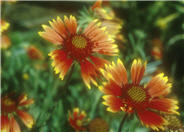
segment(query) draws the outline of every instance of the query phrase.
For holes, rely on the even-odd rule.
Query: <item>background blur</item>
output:
[[[79,21],[79,25],[81,26],[94,18],[94,16],[86,15],[88,10],[94,3],[93,1],[87,2],[66,2],[62,1],[58,2],[25,2],[17,1],[15,2],[1,2],[1,18],[10,23],[9,29],[1,34],[6,36],[4,40],[2,36],[1,47],[1,97],[9,92],[22,93],[27,93],[29,98],[33,98],[35,102],[28,110],[30,114],[34,117],[35,124],[31,130],[30,130],[20,123],[23,132],[33,131],[31,132],[72,132],[73,130],[68,123],[68,111],[76,107],[86,111],[87,115],[91,120],[97,117],[103,118],[109,125],[111,132],[116,132],[124,112],[116,113],[116,114],[106,111],[106,106],[102,105],[101,92],[94,86],[89,91],[81,79],[79,66],[75,68],[68,86],[64,91],[64,87],[67,76],[62,82],[51,67],[51,61],[47,54],[55,48],[54,45],[44,40],[38,35],[38,31],[42,30],[41,25],[44,24],[48,25],[48,21],[54,19],[59,15],[62,19],[64,15],[68,16],[72,13]],[[130,2],[124,1],[112,2],[112,1],[107,4],[114,12],[117,18],[121,20],[122,26],[119,37],[116,41],[120,50],[120,55],[129,73],[131,64],[134,58],[140,58],[148,61],[148,64],[144,80],[146,83],[155,73],[163,72],[169,77],[169,81],[173,83],[171,97],[178,99],[180,108],[179,111],[181,114],[179,118],[184,123],[184,2]],[[132,116],[125,123],[123,130],[127,132],[146,132],[150,130],[142,126],[136,116]],[[33,55],[37,52],[37,58]],[[111,60],[117,60],[116,56]],[[58,88],[60,92],[58,94]]]

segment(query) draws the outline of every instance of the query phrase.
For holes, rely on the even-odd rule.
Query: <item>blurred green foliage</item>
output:
[[[80,69],[78,65],[75,68],[68,86],[64,88],[67,77],[62,81],[55,75],[51,66],[51,62],[47,54],[54,49],[54,46],[40,37],[37,32],[41,30],[41,24],[48,24],[48,20],[56,18],[56,16],[60,16],[72,14],[78,18],[80,18],[79,22],[84,22],[87,18],[83,20],[79,16],[79,12],[84,8],[88,9],[94,2],[66,2],[62,1],[54,2],[18,2],[13,3],[3,2],[1,16],[10,23],[10,27],[6,33],[9,37],[12,44],[10,48],[1,51],[1,92],[2,96],[10,91],[14,91],[17,93],[27,93],[29,98],[33,98],[35,102],[28,110],[30,114],[34,117],[35,124],[31,130],[28,129],[21,125],[22,131],[26,132],[30,131],[35,132],[48,132],[52,131],[59,132],[73,132],[72,128],[68,125],[68,110],[71,110],[75,107],[85,110],[89,118],[101,117],[107,121],[110,127],[110,132],[116,132],[123,114],[122,112],[115,114],[106,111],[106,106],[103,106],[101,98],[102,94],[94,85],[90,91],[85,85],[84,85],[80,75]],[[141,58],[148,61],[146,76],[143,81],[147,82],[150,78],[152,73],[156,71],[158,67],[162,68],[165,73],[173,80],[173,91],[172,95],[176,96],[179,101],[181,117],[184,123],[184,55],[184,2],[127,2],[118,1],[116,2],[111,1],[110,5],[114,10],[118,18],[122,19],[124,24],[121,32],[126,38],[126,43],[119,43],[120,51],[120,57],[129,71],[131,62],[135,58]],[[149,130],[143,127],[135,116],[131,116],[124,125],[123,131],[130,132],[145,132]],[[163,60],[154,60],[150,53],[152,47],[151,42],[154,37],[161,39],[163,43]],[[32,60],[27,56],[26,48],[31,45],[35,45],[43,54],[44,58],[43,60]],[[23,77],[24,73],[28,75],[28,80]],[[120,48],[122,44],[124,48]],[[117,56],[113,59],[116,60]]]

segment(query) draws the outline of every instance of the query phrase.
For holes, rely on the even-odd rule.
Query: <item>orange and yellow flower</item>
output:
[[[10,24],[6,21],[1,19],[0,26],[1,24],[1,32],[3,32],[9,28]]]
[[[108,81],[109,82],[104,82],[102,86],[99,87],[101,91],[105,94],[103,97],[104,101],[103,104],[108,106],[107,110],[113,112],[123,111],[128,113],[131,114],[136,113],[138,116],[142,124],[146,126],[156,130],[160,129],[164,129],[163,125],[167,123],[166,119],[160,114],[159,115],[160,112],[170,114],[179,114],[177,111],[178,108],[176,100],[164,97],[170,93],[171,84],[169,83],[168,82],[168,78],[163,75],[165,74],[161,73],[155,76],[151,79],[147,85],[144,85],[140,83],[143,77],[145,69],[146,69],[146,62],[143,64],[141,60],[134,60],[131,67],[131,78],[132,82],[128,82],[127,72],[121,60],[119,58],[116,65],[113,61],[111,65],[106,65],[106,70],[101,70],[104,76]]]
[[[69,122],[72,128],[74,128],[76,132],[77,132],[81,131],[86,130],[85,124],[87,123],[86,115],[85,111],[82,111],[80,112],[79,108],[74,108],[72,114],[69,110]]]
[[[1,43],[0,47],[3,49],[8,49],[11,45],[11,41],[7,35],[2,35],[1,39]]]
[[[97,0],[93,5],[91,8],[94,12],[96,17],[99,19],[102,24],[102,26],[106,27],[107,31],[112,34],[112,36],[116,38],[116,39],[120,37],[116,37],[119,36],[121,35],[119,33],[122,28],[123,22],[123,21],[117,18],[114,11],[109,7],[111,6],[102,7],[102,4],[103,6],[105,2],[109,2],[107,1]],[[120,36],[123,37],[123,35]]]
[[[20,126],[19,125],[15,119],[14,116],[17,115],[28,128],[32,128],[32,126],[34,122],[32,116],[30,115],[26,112],[22,110],[22,108],[31,104],[34,102],[33,99],[27,99],[27,95],[23,94],[16,98],[14,94],[10,94],[3,97],[2,96],[1,105],[1,131],[4,132],[21,132]]]
[[[32,45],[33,46],[28,47],[27,50],[27,55],[28,55],[30,59],[36,60],[43,59],[43,55],[41,51],[39,49]]]
[[[162,59],[163,55],[163,45],[162,41],[158,38],[154,38],[152,41],[152,47],[151,54],[154,58],[154,59],[158,60]]]
[[[51,27],[44,25],[43,26],[44,31],[43,32],[39,32],[39,35],[49,41],[55,44],[59,47],[59,49],[52,51],[49,55],[53,60],[52,66],[55,67],[55,72],[60,74],[60,78],[63,80],[65,75],[74,62],[75,61],[79,63],[81,68],[82,77],[84,82],[87,86],[89,88],[90,88],[90,84],[91,82],[96,85],[97,85],[96,78],[98,75],[98,69],[103,67],[105,66],[103,65],[108,63],[108,61],[99,57],[96,56],[101,55],[105,55],[112,56],[117,55],[118,51],[117,45],[113,43],[115,42],[114,41],[104,30],[104,28],[99,28],[99,24],[96,20],[92,22],[82,31],[80,30],[82,29],[77,29],[77,22],[75,17],[71,15],[69,18],[65,16],[64,17],[64,23],[58,16],[56,20],[50,21],[50,23]]]

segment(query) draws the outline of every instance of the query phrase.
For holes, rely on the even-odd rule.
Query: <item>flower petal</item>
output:
[[[113,80],[110,80],[107,84],[106,82],[104,86],[105,87],[101,86],[99,88],[104,94],[118,96],[122,96],[122,88],[117,85]]]
[[[8,116],[1,115],[1,131],[4,132],[9,132],[10,130],[10,120],[9,122]]]
[[[11,129],[10,127],[10,132],[21,132],[20,127],[16,120],[15,121],[14,117],[11,117],[10,121],[10,125]]]
[[[21,110],[18,110],[16,111],[19,116],[23,122],[28,128],[32,128],[34,122],[32,116],[25,112]]]
[[[144,72],[146,68],[146,61],[143,65],[141,61],[142,60],[137,59],[139,60],[134,59],[134,60],[131,67],[131,75],[132,83],[136,85],[138,85],[142,79],[142,78],[144,74]]]
[[[109,64],[109,61],[106,60],[98,57],[92,56],[90,56],[90,58],[97,68],[97,69],[102,68],[106,65],[104,64]]]
[[[146,110],[142,111],[140,111],[137,113],[140,120],[142,124],[143,124],[147,127],[150,127],[155,130],[159,130],[159,128],[162,129],[164,129],[163,125],[165,125],[166,121],[164,118],[157,114],[153,112]]]
[[[110,55],[112,56],[117,55],[118,51],[117,45],[113,43],[115,42],[114,41],[113,38],[104,31],[105,28],[99,28],[100,23],[99,25],[96,20],[92,22],[91,22],[84,31],[84,35],[92,41],[94,45],[93,46],[92,52],[93,50],[93,52],[97,52],[101,54]]]
[[[93,5],[91,8],[93,10],[97,8],[101,8],[102,2],[102,0],[97,0]]]
[[[67,16],[64,16],[64,21],[67,28],[71,34],[75,34],[77,30],[77,25],[76,18],[73,16],[71,14],[69,20]]]
[[[170,83],[166,83],[168,82],[168,78],[163,76],[165,75],[162,73],[160,74],[159,74],[152,78],[151,80],[146,87],[147,88],[149,93],[152,97],[156,97],[160,96],[164,95],[163,96],[168,94],[170,91],[171,85]]]
[[[58,16],[56,20],[53,19],[53,22],[49,21],[50,24],[55,31],[61,36],[63,37],[61,38],[65,38],[68,34],[64,24],[60,17]]]
[[[112,95],[107,95],[103,96],[104,101],[103,104],[108,106],[107,111],[113,112],[117,112],[121,110],[122,104],[122,100],[121,99],[116,97]]]
[[[113,61],[111,65],[105,65],[106,70],[105,72],[102,68],[101,71],[104,77],[108,80],[112,79],[113,81],[121,87],[123,85],[127,84],[128,80],[127,82],[127,73],[125,68],[123,64],[120,60],[121,59],[118,59],[117,64],[116,66],[114,62]]]
[[[160,99],[152,99],[150,103],[149,102],[149,107],[153,109],[157,109],[156,110],[165,112],[170,113],[174,113],[179,114],[176,110],[178,109],[177,102],[176,100],[166,98],[162,98]]]
[[[48,26],[44,25],[42,25],[42,26],[45,31],[43,32],[38,32],[39,35],[50,42],[58,45],[63,43],[63,39],[55,30]]]
[[[64,51],[60,50],[55,50],[48,55],[53,59],[52,66],[56,68],[54,69],[56,74],[60,73],[58,74],[60,74],[59,78],[60,77],[62,81],[64,78],[64,77],[71,66],[73,62],[73,59],[67,57],[67,55]]]
[[[80,62],[81,68],[81,72],[83,80],[86,85],[90,90],[91,86],[90,88],[90,82],[91,82],[95,85],[97,85],[97,83],[95,79],[96,79],[97,75],[96,71],[97,71],[96,67],[91,63],[87,60],[82,61],[84,62]]]

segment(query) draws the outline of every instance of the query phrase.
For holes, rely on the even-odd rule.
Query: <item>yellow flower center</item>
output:
[[[77,35],[73,37],[72,40],[72,44],[77,48],[78,48],[82,49],[86,47],[87,43],[86,39],[84,37]]]
[[[81,120],[77,120],[77,123],[76,121],[77,126],[82,126],[82,121]]]
[[[146,97],[146,93],[145,92],[141,87],[136,87],[134,86],[128,90],[128,94],[131,98],[133,101],[138,102],[139,102],[139,103],[144,101]]]
[[[6,106],[10,106],[15,104],[15,102],[8,98],[6,98],[3,102]]]

